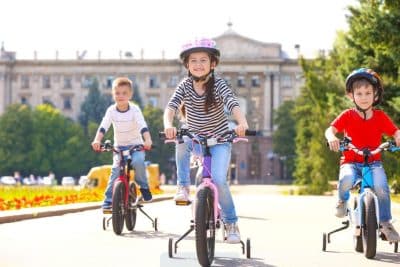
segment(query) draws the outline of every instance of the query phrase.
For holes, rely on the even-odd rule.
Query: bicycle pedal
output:
[[[179,206],[187,206],[191,204],[192,202],[189,200],[185,201],[175,201],[175,204]]]
[[[110,209],[103,209],[103,214],[112,214],[112,210]]]

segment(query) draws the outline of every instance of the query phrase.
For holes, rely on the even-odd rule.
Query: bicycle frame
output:
[[[351,208],[350,213],[350,221],[355,225],[358,230],[362,228],[360,227],[366,223],[363,220],[362,212],[359,211],[363,208],[364,199],[367,194],[371,194],[374,200],[376,214],[377,224],[378,226],[380,222],[379,217],[379,208],[378,199],[373,189],[373,177],[371,167],[367,164],[362,167],[362,176],[361,180],[360,191],[358,195],[356,196],[359,204],[356,209]],[[360,236],[360,231],[357,231],[357,235]]]

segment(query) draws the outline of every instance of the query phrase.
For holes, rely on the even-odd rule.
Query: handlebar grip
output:
[[[253,130],[246,130],[245,133],[246,136],[256,136],[257,135],[257,131]]]

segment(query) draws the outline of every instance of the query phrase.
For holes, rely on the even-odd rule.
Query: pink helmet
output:
[[[184,62],[189,55],[194,52],[206,52],[213,56],[217,62],[218,63],[220,55],[220,51],[216,48],[216,43],[215,41],[211,39],[204,38],[202,39],[197,39],[193,41],[182,46],[181,52],[180,55],[180,59]]]

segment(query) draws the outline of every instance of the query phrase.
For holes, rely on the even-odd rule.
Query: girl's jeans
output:
[[[220,144],[210,147],[210,152],[212,156],[211,165],[211,173],[212,179],[218,190],[219,202],[222,212],[222,218],[225,223],[234,223],[238,221],[233,201],[227,180],[227,174],[230,163],[231,153],[231,143],[223,143],[225,144]],[[176,145],[177,182],[180,186],[190,186],[190,156],[192,152],[196,156],[200,156],[204,147],[195,143],[191,140],[185,138],[185,142],[181,144]]]
[[[373,182],[373,188],[372,188],[377,196],[379,205],[379,216],[381,222],[386,222],[392,220],[391,211],[390,192],[385,172],[381,162],[377,161],[369,164],[372,172]],[[350,196],[349,190],[350,190],[352,186],[357,180],[362,178],[362,171],[363,163],[346,163],[340,166],[338,189],[339,199],[343,201],[349,200]]]
[[[145,158],[145,151],[131,151],[131,160],[132,158],[131,165],[134,170],[135,170],[134,174],[136,183],[142,188],[149,189],[146,173]],[[113,153],[113,163],[110,176],[105,193],[105,198],[103,203],[103,207],[107,207],[111,206],[112,200],[112,193],[114,181],[118,178],[119,174],[119,170],[120,154],[118,153]],[[120,146],[117,150],[125,150],[130,148],[130,146]]]

